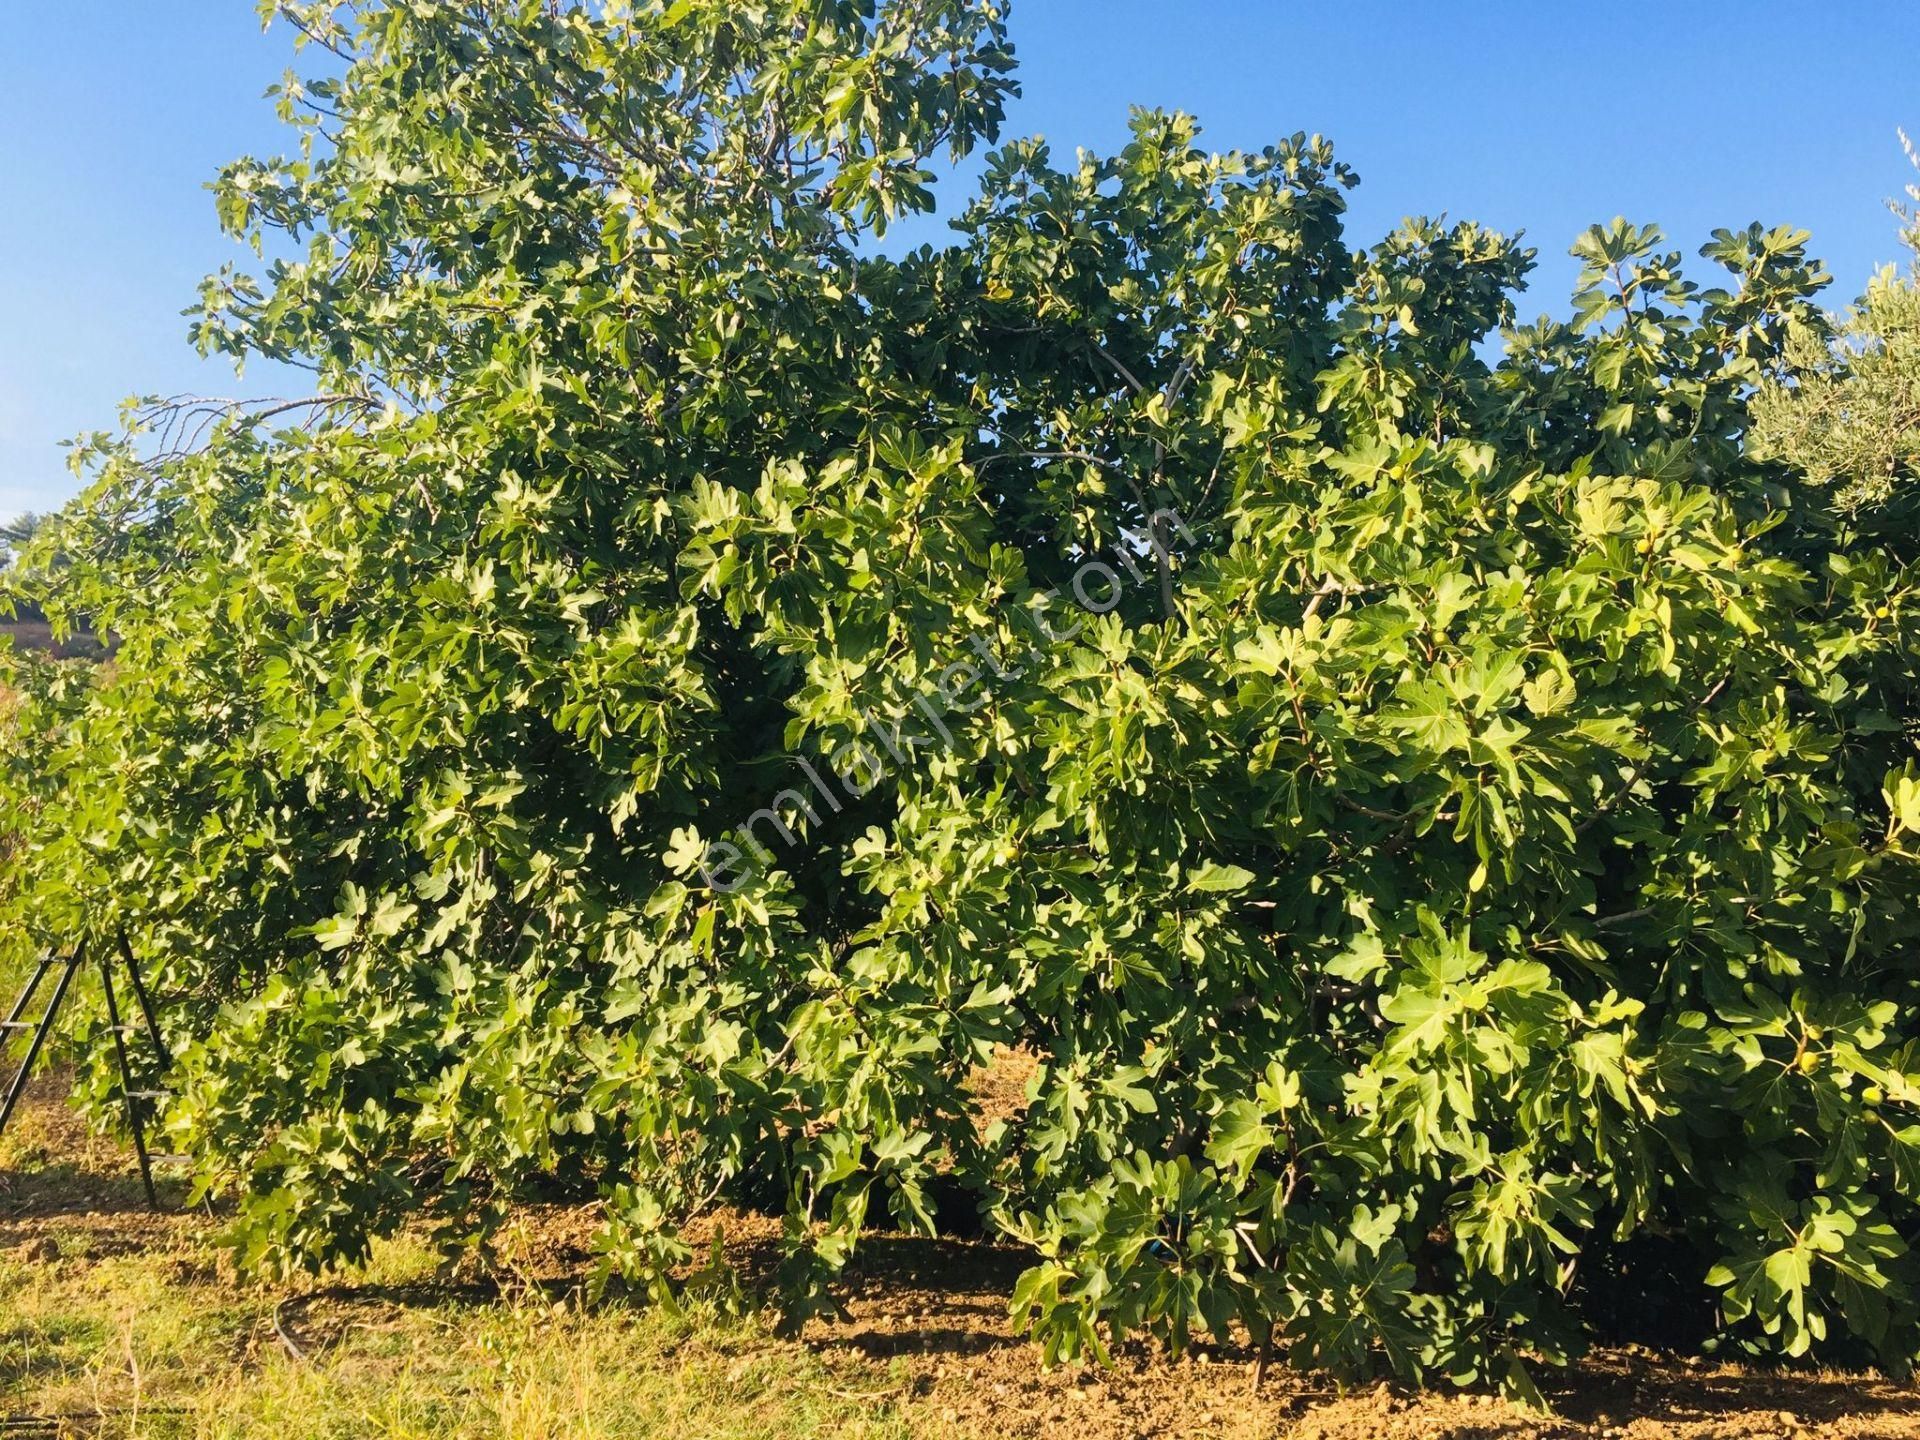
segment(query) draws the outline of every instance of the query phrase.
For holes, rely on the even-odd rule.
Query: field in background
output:
[[[212,1241],[217,1225],[203,1214],[148,1215],[127,1155],[84,1131],[45,1081],[0,1149],[0,1435],[385,1440],[510,1437],[514,1440],[784,1440],[791,1438],[1231,1437],[1235,1440],[1385,1440],[1610,1436],[1740,1440],[1779,1435],[1920,1440],[1920,1393],[1876,1379],[1829,1374],[1770,1375],[1615,1351],[1547,1388],[1557,1415],[1539,1418],[1483,1396],[1414,1396],[1383,1387],[1342,1395],[1307,1377],[1271,1373],[1255,1398],[1244,1353],[1202,1351],[1179,1365],[1129,1355],[1115,1371],[1040,1371],[1033,1348],[1007,1332],[1004,1297],[1021,1257],[998,1249],[875,1237],[850,1285],[852,1319],[786,1343],[752,1326],[581,1300],[592,1217],[565,1208],[524,1212],[506,1237],[507,1284],[469,1285],[438,1278],[429,1249],[412,1238],[384,1244],[366,1271],[282,1290],[235,1284]],[[767,1222],[735,1216],[726,1233],[749,1261],[776,1233]]]

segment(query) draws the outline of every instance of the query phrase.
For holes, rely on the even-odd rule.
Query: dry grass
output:
[[[1179,1366],[1136,1355],[1112,1372],[1040,1370],[1031,1348],[1007,1331],[1004,1294],[1021,1257],[989,1247],[875,1237],[849,1281],[850,1324],[812,1327],[800,1343],[774,1340],[759,1326],[580,1300],[590,1217],[573,1210],[527,1212],[512,1228],[508,1259],[523,1283],[487,1290],[441,1283],[427,1247],[407,1239],[381,1246],[369,1268],[300,1289],[275,1290],[239,1284],[223,1267],[205,1216],[147,1214],[126,1156],[82,1130],[45,1089],[0,1149],[0,1436],[244,1437],[248,1440],[738,1440],[815,1436],[870,1440],[993,1440],[1167,1436],[1373,1440],[1626,1436],[1638,1440],[1744,1440],[1777,1435],[1843,1440],[1920,1440],[1920,1396],[1871,1376],[1761,1374],[1628,1352],[1611,1353],[1553,1387],[1554,1416],[1531,1415],[1482,1396],[1410,1395],[1384,1388],[1343,1395],[1312,1378],[1279,1375],[1251,1395],[1244,1354],[1204,1351]],[[738,1216],[729,1232],[748,1260],[773,1228]]]

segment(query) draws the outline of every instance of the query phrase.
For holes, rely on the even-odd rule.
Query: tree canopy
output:
[[[165,1121],[254,1268],[324,1267],[423,1212],[458,1254],[528,1195],[600,1196],[604,1276],[674,1297],[717,1276],[688,1262],[684,1222],[721,1203],[785,1216],[784,1314],[821,1314],[864,1226],[987,1227],[1034,1250],[1012,1308],[1054,1358],[1241,1327],[1304,1363],[1525,1385],[1522,1356],[1565,1357],[1636,1274],[1717,1316],[1728,1342],[1792,1354],[1854,1343],[1899,1366],[1919,1348],[1920,1026],[1914,902],[1920,807],[1912,534],[1856,526],[1792,465],[1748,444],[1753,398],[1832,355],[1805,233],[1756,225],[1716,234],[1694,279],[1659,231],[1618,222],[1586,232],[1570,320],[1517,321],[1532,252],[1475,224],[1420,220],[1357,252],[1342,227],[1352,174],[1318,136],[1214,155],[1187,116],[1141,111],[1124,151],[1069,160],[999,133],[1015,83],[1005,7],[986,0],[311,1],[277,6],[330,56],[280,94],[295,152],[222,171],[219,213],[266,267],[208,281],[195,331],[203,351],[309,366],[312,398],[141,413],[84,450],[89,489],[29,547],[10,592],[118,638],[110,666],[8,662],[21,695],[0,800],[21,844],[4,910],[11,945],[130,937],[178,1054]],[[895,254],[875,242],[896,218],[930,209],[940,166],[996,145],[948,243]],[[977,1072],[1017,1052],[1033,1065],[1024,1110],[981,1124]]]

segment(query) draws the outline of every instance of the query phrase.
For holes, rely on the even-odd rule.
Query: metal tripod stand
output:
[[[41,959],[0,1027],[0,1041],[17,1032],[33,1031],[29,1047],[0,1104],[0,1136],[5,1133],[74,980],[87,962],[87,945],[83,942],[64,962],[50,956]],[[159,1210],[146,1138],[146,1119],[154,1102],[168,1097],[165,1090],[135,1090],[126,1039],[137,1027],[122,1023],[110,954],[102,953],[96,961],[120,1074],[122,1094],[143,1184],[151,1209]],[[171,1067],[171,1057],[159,1029],[150,999],[124,931],[117,938],[117,948],[150,1041],[164,1071]],[[58,974],[48,1006],[36,1022],[22,1018],[45,980],[57,969]]]

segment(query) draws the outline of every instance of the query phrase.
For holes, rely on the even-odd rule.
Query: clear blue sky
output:
[[[1120,144],[1130,102],[1185,109],[1199,116],[1216,147],[1254,147],[1298,129],[1326,133],[1361,174],[1351,235],[1370,242],[1405,214],[1441,211],[1528,233],[1544,261],[1524,311],[1562,310],[1572,266],[1561,257],[1581,227],[1617,214],[1660,224],[1691,252],[1719,225],[1791,222],[1810,228],[1836,276],[1835,302],[1855,295],[1875,266],[1901,258],[1883,202],[1908,180],[1894,129],[1920,129],[1920,8],[1909,0],[1575,3],[1570,0],[1015,0],[1013,18],[1026,94],[1011,118],[1014,133],[1044,133],[1062,152]],[[219,236],[204,183],[226,158],[280,148],[280,128],[262,94],[290,60],[284,35],[260,35],[251,0],[94,0],[10,7],[0,66],[0,516],[53,506],[72,493],[58,441],[108,423],[128,393],[284,393],[299,380],[252,372],[242,381],[191,354],[181,316],[203,274],[243,255]]]

